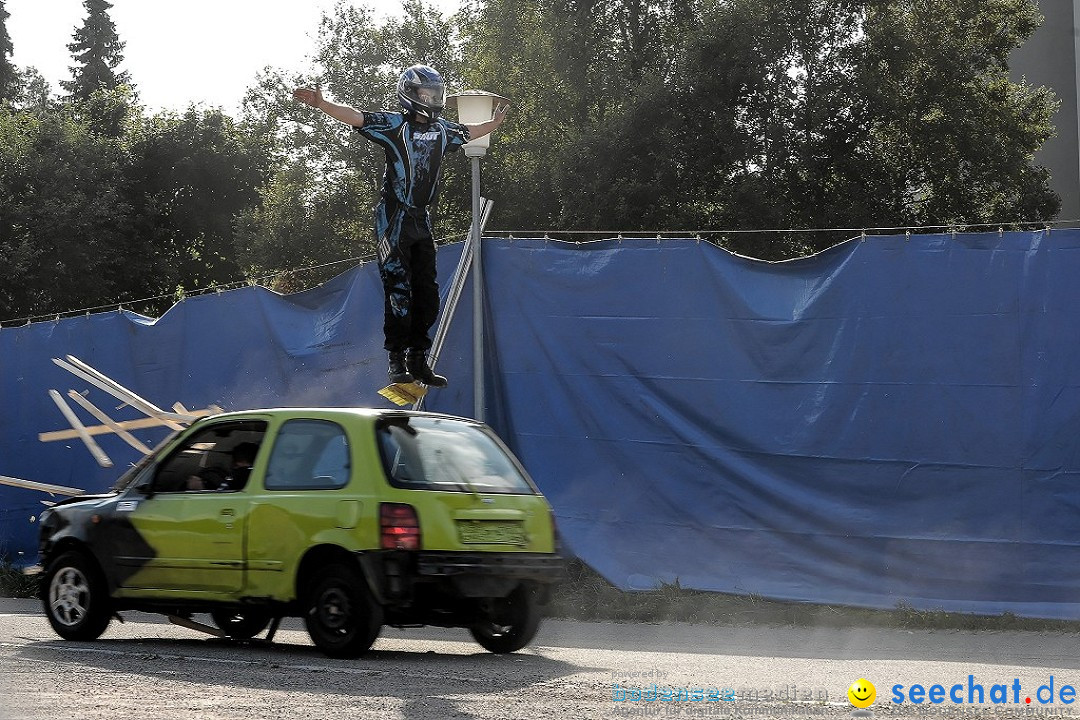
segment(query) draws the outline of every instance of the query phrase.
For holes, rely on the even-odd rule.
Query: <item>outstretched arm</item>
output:
[[[363,113],[348,106],[337,104],[323,99],[320,87],[314,89],[302,88],[295,89],[293,93],[294,98],[302,102],[318,109],[337,120],[355,127],[362,127],[364,123]]]
[[[487,122],[474,125],[467,125],[470,132],[470,139],[474,140],[490,133],[497,128],[504,122],[506,113],[510,107],[509,102],[505,105],[496,105],[493,118]]]

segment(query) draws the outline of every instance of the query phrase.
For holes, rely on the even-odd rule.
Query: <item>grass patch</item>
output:
[[[31,598],[38,597],[38,589],[40,576],[23,574],[22,569],[14,567],[7,559],[0,559],[0,597],[19,598]]]
[[[556,590],[548,607],[548,616],[576,620],[655,623],[662,622],[683,622],[733,625],[756,624],[819,627],[877,627],[903,629],[1013,630],[1080,633],[1080,621],[1049,620],[1021,618],[1009,613],[990,616],[932,610],[919,610],[900,602],[894,610],[881,610],[769,600],[755,595],[735,595],[682,588],[677,581],[671,584],[661,583],[652,591],[624,592],[613,586],[585,564],[575,560],[569,563],[567,579]]]

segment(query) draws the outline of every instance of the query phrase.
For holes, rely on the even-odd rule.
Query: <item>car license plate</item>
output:
[[[470,520],[468,521],[458,521],[459,538],[463,544],[524,544],[526,539],[522,523],[518,521],[500,521]]]

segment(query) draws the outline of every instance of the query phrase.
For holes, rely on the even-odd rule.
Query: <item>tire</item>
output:
[[[305,604],[305,624],[312,641],[326,656],[346,658],[357,657],[369,649],[379,634],[383,623],[383,609],[373,599],[359,570],[340,564],[332,564],[324,567],[319,573]]]
[[[97,563],[85,553],[77,551],[67,551],[49,563],[42,585],[42,597],[44,609],[50,624],[57,634],[67,640],[86,641],[95,640],[105,631],[111,620],[112,610],[105,580]]]
[[[543,615],[536,594],[526,587],[520,585],[505,598],[493,598],[487,601],[484,620],[470,627],[470,631],[473,637],[479,644],[490,652],[500,654],[514,652],[523,648],[534,638],[539,628]]]
[[[272,620],[272,616],[268,611],[257,608],[245,608],[241,609],[229,609],[213,610],[210,614],[214,624],[228,636],[235,639],[246,640],[252,638],[264,630]]]

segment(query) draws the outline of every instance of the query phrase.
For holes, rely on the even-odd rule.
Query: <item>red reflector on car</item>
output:
[[[386,549],[395,549],[416,550],[420,549],[420,531],[418,519],[415,509],[411,505],[396,503],[380,503],[381,548]]]

